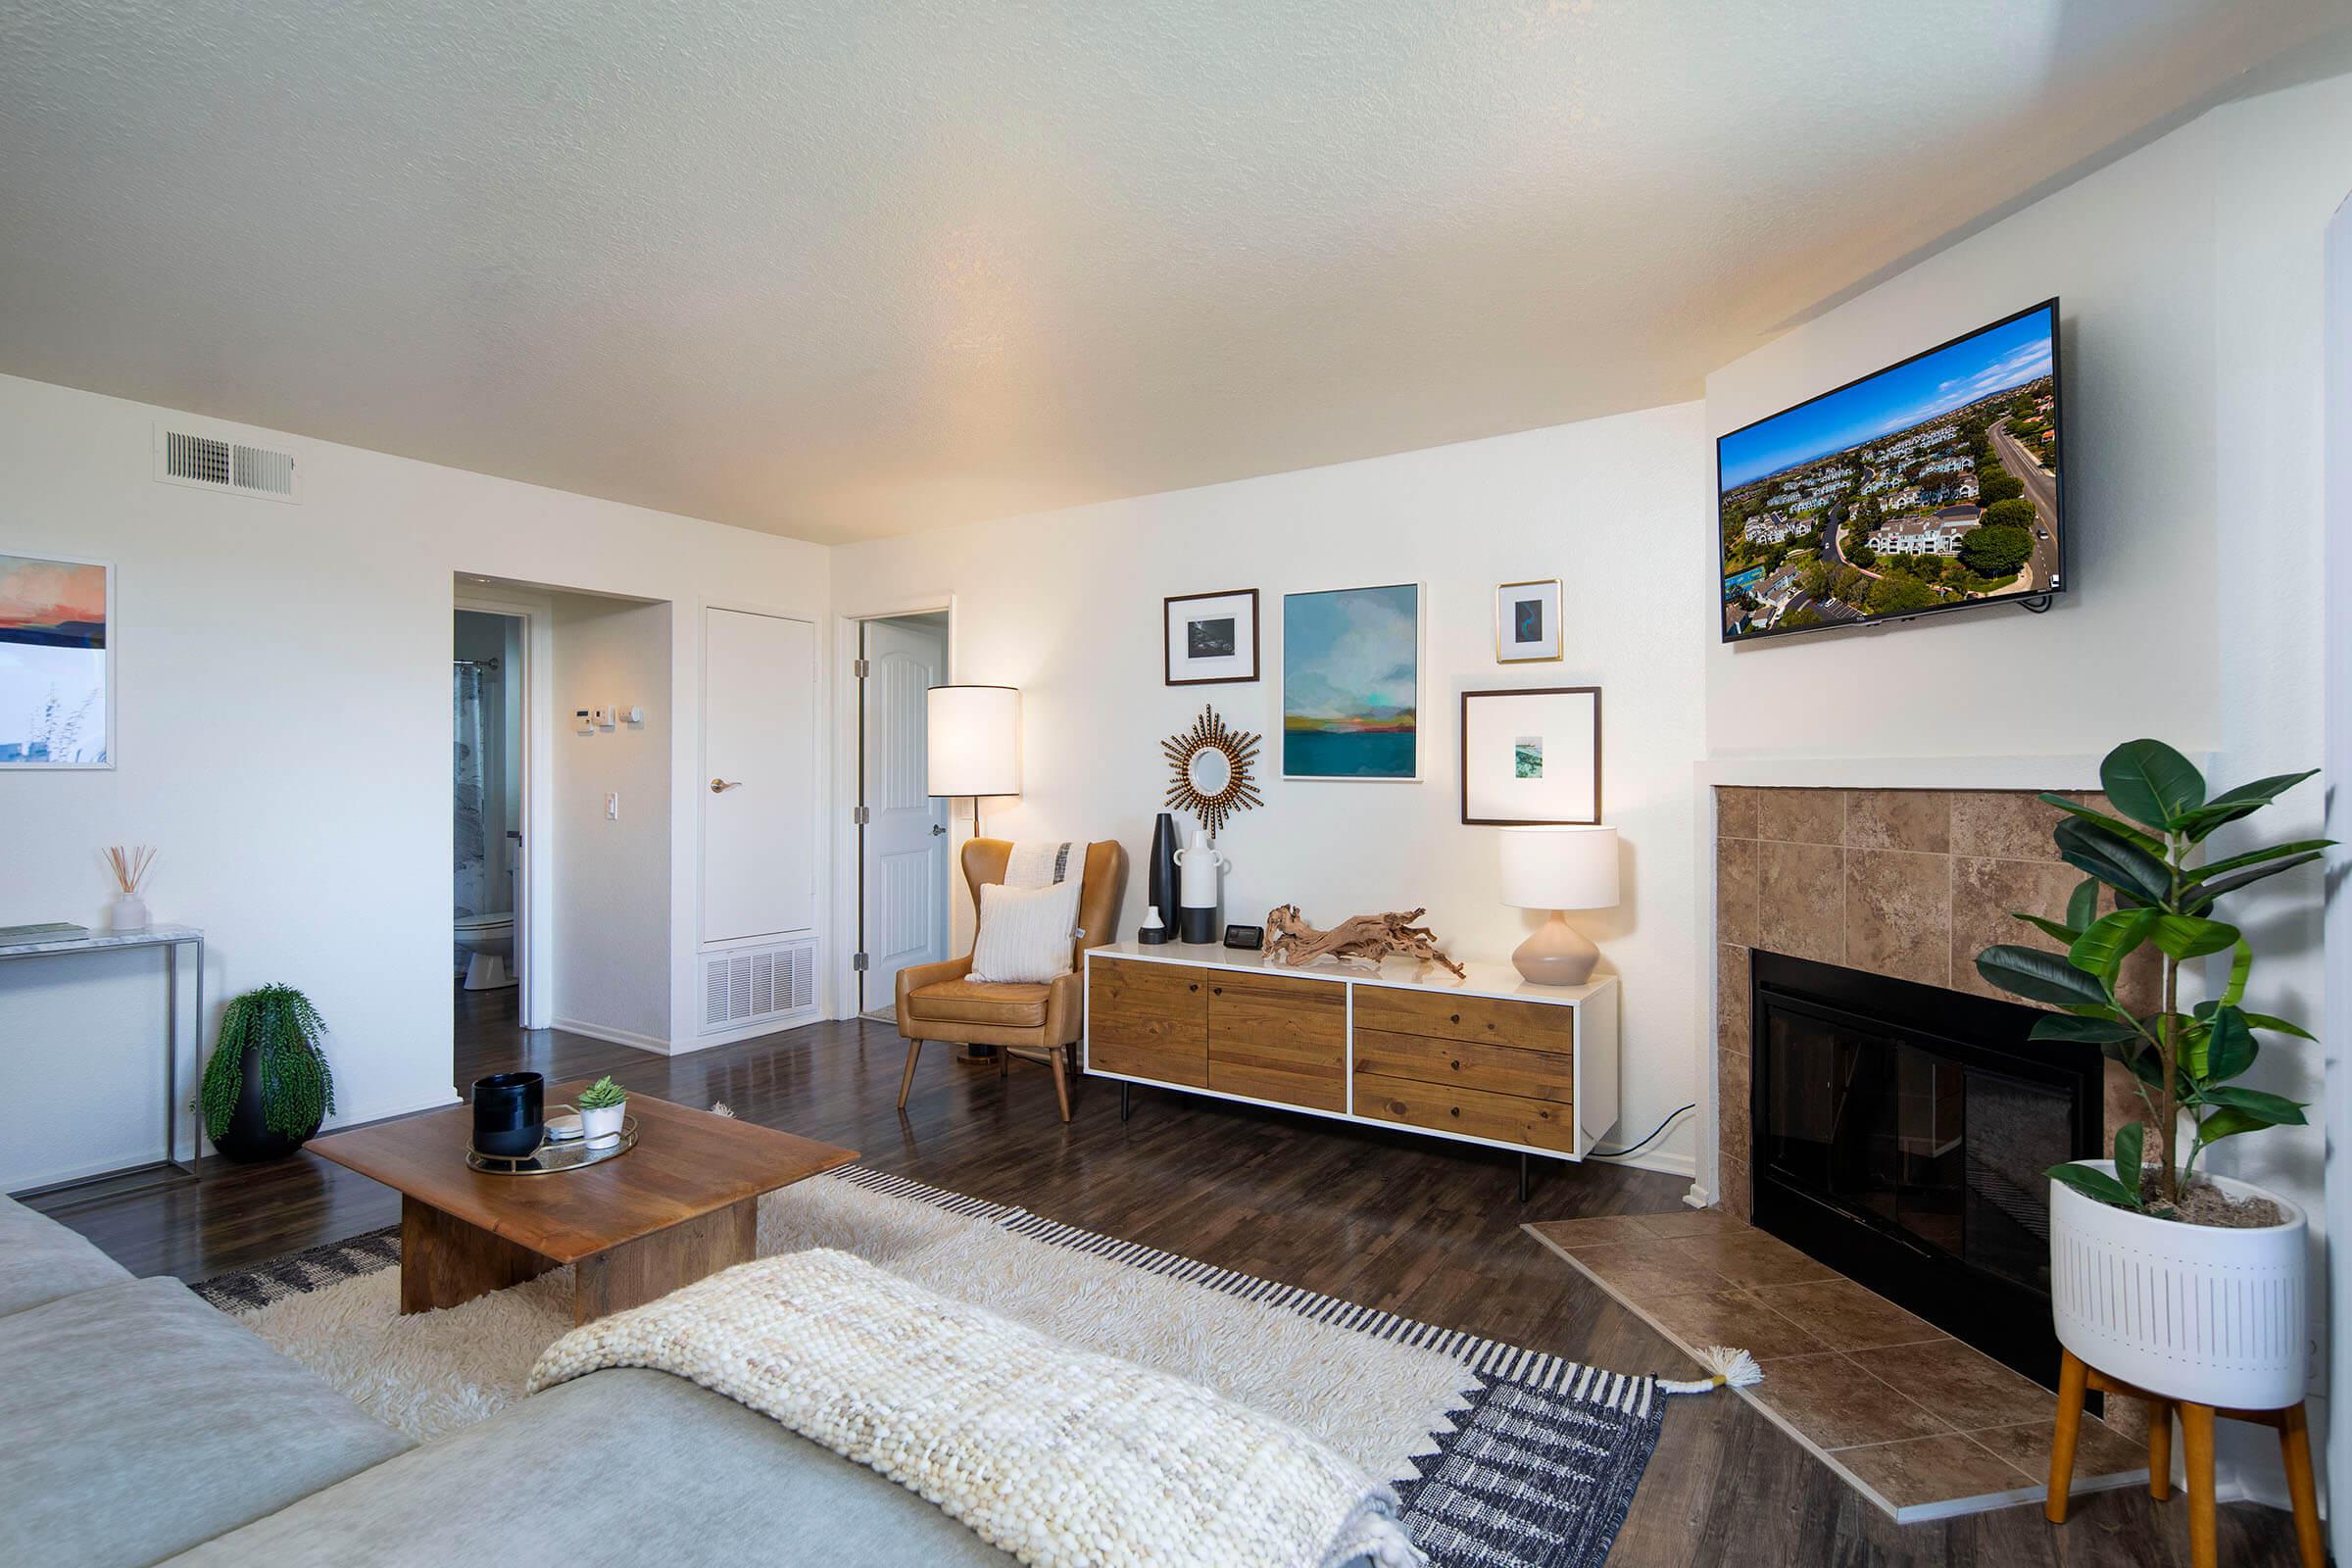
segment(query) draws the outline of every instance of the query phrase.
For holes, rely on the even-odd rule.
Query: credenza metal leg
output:
[[[1530,1155],[1523,1151],[1519,1155],[1518,1186],[1517,1200],[1520,1203],[1528,1202],[1532,1190]]]
[[[1119,1087],[1119,1117],[1122,1122],[1127,1121],[1131,1114],[1131,1085],[1122,1081]]]

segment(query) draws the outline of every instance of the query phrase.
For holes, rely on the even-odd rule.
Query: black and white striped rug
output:
[[[1462,1363],[1471,1389],[1411,1475],[1395,1477],[1410,1535],[1441,1568],[1588,1568],[1604,1562],[1657,1442],[1668,1396],[1703,1390],[1708,1380],[1680,1383],[1613,1372],[1211,1265],[1190,1257],[1089,1232],[1031,1212],[854,1165],[831,1175],[877,1195],[916,1201],[999,1226],[1007,1233],[1305,1317],[1324,1325],[1440,1353]],[[243,1312],[394,1265],[400,1253],[395,1226],[200,1282],[193,1289],[224,1312]]]

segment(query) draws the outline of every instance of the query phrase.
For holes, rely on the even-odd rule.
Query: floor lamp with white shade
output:
[[[927,695],[927,793],[934,797],[971,796],[973,803],[973,837],[980,837],[980,796],[1017,796],[1020,792],[1020,694],[1017,688],[999,685],[952,684],[931,688]]]

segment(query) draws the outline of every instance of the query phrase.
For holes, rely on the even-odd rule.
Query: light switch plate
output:
[[[605,798],[605,813],[608,820],[618,821],[620,812],[620,798],[618,792],[609,792]]]

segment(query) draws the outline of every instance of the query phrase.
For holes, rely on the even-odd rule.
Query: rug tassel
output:
[[[1706,1379],[1683,1381],[1661,1380],[1659,1387],[1668,1394],[1694,1394],[1710,1392],[1719,1386],[1747,1387],[1763,1381],[1763,1373],[1748,1350],[1710,1345],[1697,1354],[1697,1358],[1712,1374]]]
[[[710,1108],[711,1113],[724,1118],[734,1119],[736,1114],[724,1100],[713,1100]]]

